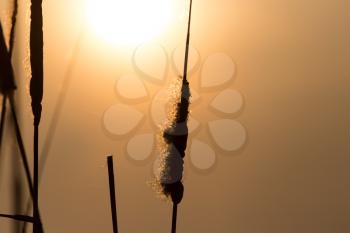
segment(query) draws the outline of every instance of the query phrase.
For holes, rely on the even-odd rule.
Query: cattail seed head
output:
[[[163,127],[161,135],[159,138],[159,165],[156,176],[156,190],[159,190],[162,195],[171,199],[174,203],[178,204],[182,199],[184,188],[182,182],[184,161],[183,160],[187,146],[188,132],[187,122],[189,113],[189,107],[190,91],[188,82],[180,77],[174,86],[176,89],[173,93],[172,109],[169,111],[168,120]]]

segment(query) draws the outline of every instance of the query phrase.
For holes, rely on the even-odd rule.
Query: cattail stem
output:
[[[115,195],[115,187],[114,172],[113,167],[114,169],[113,162],[113,156],[108,156],[107,159],[108,168],[109,180],[110,199],[111,210],[113,227],[113,231],[114,233],[118,233],[117,216],[116,200]]]
[[[176,233],[176,229],[177,217],[177,207],[178,205],[174,203],[173,202],[173,207],[172,220],[172,224],[171,233]]]
[[[34,222],[33,231],[34,233],[38,233],[38,228],[40,223],[39,220],[39,211],[38,202],[39,198],[38,181],[38,166],[39,162],[38,153],[39,130],[39,129],[38,125],[34,125],[34,170],[33,179],[34,193],[33,210]]]
[[[191,24],[192,14],[192,0],[190,0],[190,7],[189,11],[188,26],[187,30],[186,47],[185,53],[184,66],[183,79],[184,81],[187,80],[188,66],[189,49],[190,41]]]

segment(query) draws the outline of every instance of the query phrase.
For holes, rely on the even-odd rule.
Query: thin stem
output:
[[[15,33],[16,24],[17,20],[18,8],[18,0],[13,0],[13,10],[11,20],[12,21],[11,26],[10,36],[9,45],[9,53],[12,58],[12,56],[14,47]]]
[[[39,182],[40,182],[46,163],[48,157],[50,152],[51,147],[55,134],[64,104],[66,100],[68,92],[72,78],[72,74],[77,62],[77,57],[79,53],[81,41],[83,37],[83,31],[79,35],[72,52],[68,66],[64,76],[63,81],[58,98],[53,111],[52,117],[47,134],[44,140],[40,158],[39,177]]]
[[[38,215],[39,213],[39,206],[38,202],[39,198],[38,179],[38,166],[39,162],[38,153],[39,133],[39,125],[37,124],[35,125],[34,126],[34,170],[33,183],[34,191],[33,208],[33,212],[34,222],[33,231],[34,233],[38,233],[39,224],[40,224]]]
[[[11,111],[14,123],[14,128],[16,136],[16,138],[20,153],[24,167],[28,185],[29,186],[29,190],[32,198],[34,197],[34,192],[31,177],[28,160],[26,159],[28,158],[25,149],[23,140],[19,125],[18,119],[17,117],[15,103],[13,95],[10,95],[9,98]]]
[[[192,0],[190,0],[190,7],[189,11],[188,26],[187,32],[186,45],[185,56],[184,63],[184,67],[183,78],[184,82],[187,81],[188,65],[189,50],[190,42],[190,34],[191,28],[192,10]]]
[[[8,94],[4,93],[3,98],[2,108],[1,112],[0,127],[0,149],[2,148],[2,140],[5,123],[6,111],[7,105],[6,107],[7,103],[7,95]],[[1,151],[0,150],[0,155],[1,155]]]
[[[115,186],[113,164],[113,158],[112,156],[108,156],[107,158],[108,168],[109,180],[110,198],[111,212],[112,216],[113,230],[114,233],[118,233],[117,214],[116,204],[115,191]]]
[[[176,229],[177,217],[177,204],[173,203],[173,207],[172,220],[172,224],[171,233],[176,233]]]
[[[32,223],[33,221],[33,217],[29,216],[21,215],[12,215],[4,214],[0,214],[0,217],[3,218],[7,218],[12,219],[18,221],[28,222]]]

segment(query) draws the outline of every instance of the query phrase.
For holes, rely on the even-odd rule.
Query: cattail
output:
[[[160,165],[156,179],[156,183],[161,189],[161,193],[172,200],[173,204],[172,224],[171,231],[172,233],[176,233],[177,206],[182,200],[184,191],[184,187],[182,181],[185,152],[187,147],[188,133],[188,128],[187,124],[189,112],[190,98],[190,92],[189,83],[187,79],[187,75],[189,51],[191,25],[192,9],[192,0],[190,0],[190,5],[188,23],[186,42],[186,48],[185,52],[183,77],[180,79],[181,83],[177,91],[179,94],[175,99],[175,103],[173,107],[174,110],[169,114],[169,118],[167,123],[163,129],[161,140],[160,161]]]
[[[34,219],[33,229],[33,233],[39,233],[41,229],[41,224],[39,220],[39,215],[38,200],[39,196],[38,177],[39,153],[39,126],[41,118],[42,107],[43,89],[43,23],[42,4],[42,0],[31,0],[31,11],[30,34],[30,53],[31,69],[32,75],[30,83],[30,94],[32,101],[31,103],[34,120],[34,165],[33,172],[34,170],[34,182],[33,180],[34,188],[33,215]]]

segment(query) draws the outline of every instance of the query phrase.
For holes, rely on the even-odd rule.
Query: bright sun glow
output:
[[[170,22],[172,18],[173,9],[172,4],[172,0],[87,0],[87,19],[89,22],[89,26],[96,32],[99,37],[113,44],[136,44],[148,41],[162,33]]]

